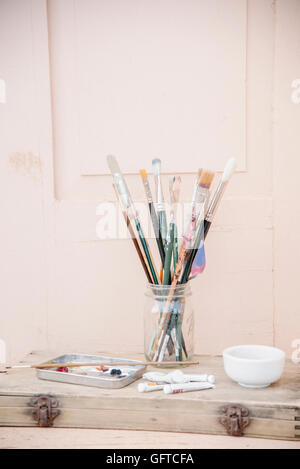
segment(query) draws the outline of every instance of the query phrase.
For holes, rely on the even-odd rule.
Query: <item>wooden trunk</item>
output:
[[[57,403],[58,414],[52,422],[54,427],[67,427],[144,430],[220,434],[235,434],[242,433],[246,436],[279,439],[300,440],[300,366],[287,362],[284,374],[281,380],[268,388],[262,389],[246,389],[231,381],[224,373],[222,357],[199,357],[200,366],[184,368],[185,372],[209,373],[216,375],[216,389],[173,395],[166,395],[162,392],[138,393],[136,382],[122,389],[110,390],[39,380],[36,376],[36,371],[32,369],[12,369],[6,374],[0,374],[0,426],[36,426],[40,424],[34,418],[35,409],[31,400],[38,395],[53,396]],[[30,355],[29,363],[38,363],[57,356],[57,354],[44,354],[36,353]],[[232,406],[238,406],[235,412],[239,413],[239,405],[250,415],[241,418],[234,412],[227,414],[227,427],[224,409]],[[244,427],[248,417],[249,423]],[[137,356],[129,358],[142,358]]]

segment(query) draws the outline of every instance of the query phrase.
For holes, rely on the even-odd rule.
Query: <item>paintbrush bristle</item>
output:
[[[200,176],[199,183],[200,186],[204,188],[209,189],[213,179],[215,173],[210,171],[204,170],[203,171]]]
[[[228,182],[228,181],[232,175],[235,170],[236,166],[236,158],[232,157],[233,158],[230,158],[226,164],[226,165],[223,172],[222,179],[223,182]]]
[[[110,170],[113,175],[116,174],[121,174],[121,172],[120,168],[116,159],[113,155],[108,155],[107,158],[107,162]]]
[[[140,171],[140,177],[141,175],[142,179],[146,179],[147,178],[147,174],[146,170],[142,169]]]
[[[152,160],[152,166],[154,175],[157,176],[160,174],[161,166],[161,160],[156,158]]]

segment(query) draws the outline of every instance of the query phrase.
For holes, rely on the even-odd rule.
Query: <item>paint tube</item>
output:
[[[141,392],[150,392],[154,391],[161,390],[165,387],[164,386],[163,384],[159,384],[155,382],[150,382],[152,383],[139,383],[138,386],[138,391]]]
[[[159,372],[150,372],[143,374],[143,378],[149,381],[153,381],[168,384],[175,384],[193,382],[208,382],[214,384],[215,380],[215,376],[206,374],[185,374],[180,370],[175,370],[167,374]]]
[[[207,382],[203,382],[201,383],[191,383],[173,384],[169,384],[165,385],[163,389],[165,394],[174,394],[202,390],[214,388],[216,387],[212,384]]]

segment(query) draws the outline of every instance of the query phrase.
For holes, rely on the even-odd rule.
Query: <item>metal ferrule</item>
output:
[[[162,191],[162,189],[160,175],[157,178],[157,200],[158,210],[160,211],[164,210],[164,201]]]
[[[222,197],[222,196],[227,184],[227,181],[221,181],[214,194],[209,205],[205,218],[208,222],[212,222],[213,219],[218,206]]]
[[[156,207],[157,205],[157,211],[160,212],[165,212],[165,203],[163,202],[157,202]]]
[[[146,194],[146,195],[148,202],[148,203],[152,203],[153,201],[152,197],[149,183],[148,178],[143,178],[143,182]]]
[[[133,204],[124,178],[119,174],[114,174],[114,178],[115,182],[120,198],[121,201],[124,207],[127,211],[132,211],[132,213],[135,217],[135,212]]]

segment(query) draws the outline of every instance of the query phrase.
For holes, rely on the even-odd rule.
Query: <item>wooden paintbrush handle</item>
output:
[[[127,227],[136,250],[141,262],[142,266],[147,277],[149,283],[153,284],[154,283],[151,275],[148,269],[138,241],[136,237],[133,229],[131,225],[131,221],[125,211],[123,214]]]
[[[66,367],[70,368],[74,368],[86,366],[95,366],[93,367],[108,366],[110,367],[115,366],[147,366],[170,365],[179,365],[183,364],[190,365],[198,365],[200,361],[171,361],[162,363],[160,362],[150,362],[146,361],[140,362],[134,362],[116,361],[114,362],[101,362],[97,363],[93,362],[87,363],[53,363],[53,362],[35,365],[31,365],[31,368],[38,369],[48,369]]]
[[[153,280],[155,284],[159,284],[158,277],[158,275],[155,268],[155,265],[152,258],[149,246],[143,233],[142,227],[141,227],[139,219],[135,216],[135,223],[138,234],[146,257]]]
[[[131,238],[136,250],[141,262],[142,266],[147,278],[148,282],[152,284],[154,283],[151,275],[149,271],[144,257],[138,241],[134,231],[129,217],[125,210],[123,210],[120,201],[119,195],[116,187],[114,183],[113,182],[113,187],[115,191],[117,200],[122,211],[123,216],[128,230]]]

